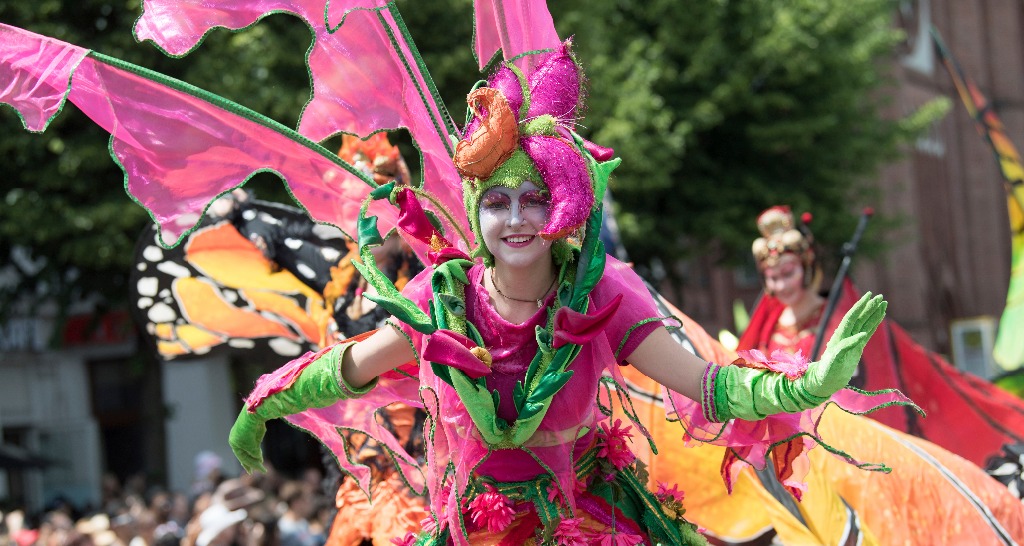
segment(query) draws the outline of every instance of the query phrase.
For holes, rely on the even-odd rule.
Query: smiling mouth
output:
[[[536,237],[531,235],[512,235],[514,236],[503,237],[502,241],[508,245],[515,247],[520,247],[528,245]]]

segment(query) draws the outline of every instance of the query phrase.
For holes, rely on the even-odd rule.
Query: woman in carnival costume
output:
[[[866,475],[817,450],[809,453],[810,477],[804,501],[791,507],[803,526],[786,525],[786,517],[772,516],[781,537],[799,535],[818,538],[822,544],[835,543],[828,522],[844,519],[836,514],[849,511],[860,526],[880,544],[906,544],[1017,543],[1024,537],[1024,510],[1015,495],[987,476],[980,467],[925,439],[908,435],[871,419],[838,412],[826,412],[819,421],[819,431],[825,436],[844,439],[846,452],[858,459],[883,460],[894,469],[893,476]],[[788,206],[773,206],[759,214],[756,224],[761,236],[752,243],[752,253],[760,273],[765,294],[740,342],[740,355],[749,355],[750,351],[812,355],[826,300],[819,294],[822,272],[815,253],[809,214],[804,214],[798,223]],[[935,407],[927,395],[918,395],[914,400],[929,408]],[[968,443],[973,431],[963,430],[959,441]],[[833,316],[828,328],[835,328],[840,320]],[[872,359],[865,366],[881,365]],[[937,417],[933,414],[928,421],[934,424]]]
[[[672,411],[694,439],[729,443],[735,435],[720,424],[736,418],[755,422],[773,414],[801,412],[821,405],[846,385],[872,332],[884,315],[885,301],[866,295],[847,315],[820,361],[787,375],[762,362],[749,367],[717,365],[700,360],[672,340],[643,284],[629,268],[606,255],[596,236],[600,221],[600,198],[612,168],[619,164],[610,151],[583,140],[573,133],[580,101],[581,71],[566,48],[549,55],[528,80],[514,65],[505,65],[468,97],[471,119],[456,149],[455,163],[463,177],[465,208],[479,246],[468,257],[443,237],[407,189],[382,187],[375,197],[392,199],[401,209],[403,230],[430,244],[433,267],[411,281],[402,293],[377,287],[397,320],[362,342],[344,342],[292,362],[260,380],[231,431],[231,446],[247,471],[261,468],[260,444],[266,420],[299,413],[340,412],[336,426],[351,426],[347,403],[375,405],[374,397],[402,382],[415,381],[428,418],[426,477],[431,514],[420,536],[405,537],[408,544],[518,543],[587,544],[599,541],[620,544],[702,544],[705,540],[682,515],[681,497],[667,487],[652,495],[627,443],[631,428],[604,418],[609,396],[601,391],[602,374],[621,379],[617,366],[627,362],[667,388]],[[361,224],[361,245],[366,248],[379,242],[367,217]],[[376,280],[371,259],[365,259],[367,279]]]
[[[705,540],[686,519],[677,486],[662,483],[653,494],[627,443],[632,431],[649,437],[632,412],[625,412],[632,425],[608,421],[613,396],[627,409],[629,400],[623,385],[619,365],[626,362],[665,387],[663,405],[684,439],[728,446],[748,462],[763,467],[767,453],[800,437],[819,442],[814,421],[826,401],[859,413],[881,404],[910,403],[892,391],[871,397],[844,389],[870,336],[884,316],[885,302],[865,296],[848,312],[819,362],[762,360],[718,367],[691,355],[670,337],[646,288],[629,268],[606,255],[598,238],[602,196],[615,161],[611,152],[575,135],[582,75],[541,6],[525,11],[525,2],[479,3],[477,37],[492,40],[479,49],[489,59],[498,40],[547,29],[539,41],[500,45],[510,59],[540,49],[544,54],[505,65],[468,98],[473,115],[462,133],[452,129],[393,4],[313,1],[281,3],[308,22],[316,37],[307,57],[316,92],[295,131],[226,100],[138,67],[48,38],[0,24],[0,74],[16,77],[0,90],[0,100],[16,107],[27,129],[42,131],[68,98],[112,134],[110,150],[124,169],[126,189],[161,223],[161,244],[173,244],[194,228],[192,214],[262,169],[278,173],[314,220],[358,226],[362,273],[376,290],[375,300],[396,318],[363,342],[342,342],[296,360],[260,379],[232,429],[231,444],[246,470],[261,469],[260,445],[266,420],[283,417],[320,437],[366,493],[371,471],[354,459],[339,431],[363,431],[383,445],[408,485],[429,498],[429,515],[419,536],[395,537],[408,543],[701,544]],[[399,126],[408,127],[422,153],[424,188],[375,184],[355,168],[316,144],[337,130],[364,135]],[[183,2],[150,0],[136,27],[137,37],[155,40],[177,54],[188,53],[211,27],[246,28],[271,7],[210,0],[195,10]],[[428,268],[399,291],[376,266],[371,248],[383,243],[378,224],[395,227],[429,259]],[[422,466],[377,419],[377,410],[396,402],[425,409],[426,462]],[[471,256],[437,227],[468,225],[477,239]],[[799,459],[775,458],[775,471],[797,481],[803,469]],[[465,218],[452,203],[450,176],[457,169],[462,178]],[[387,116],[373,117],[364,110],[386,105]],[[507,25],[514,16],[530,19],[510,32]],[[433,211],[422,208],[420,197],[434,204]],[[370,191],[356,221],[353,212]]]
[[[753,241],[752,250],[767,295],[781,303],[765,322],[772,323],[770,335],[755,328],[747,330],[761,335],[754,348],[768,352],[780,349],[793,353],[800,351],[809,357],[814,345],[816,328],[822,317],[825,300],[819,293],[822,277],[822,272],[815,255],[813,237],[806,226],[810,219],[808,214],[803,216],[800,225],[796,223],[788,206],[776,206],[765,210],[757,217],[757,227],[762,236]]]

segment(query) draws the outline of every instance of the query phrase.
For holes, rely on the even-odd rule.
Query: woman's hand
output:
[[[234,454],[239,461],[245,472],[250,474],[257,470],[266,474],[266,469],[263,464],[263,457],[261,449],[261,444],[266,432],[265,420],[249,412],[247,408],[243,408],[231,429],[229,435],[229,444]]]
[[[833,394],[846,386],[856,369],[865,346],[884,317],[887,304],[881,297],[867,293],[848,311],[834,333],[821,360],[810,363],[804,375],[792,381],[784,374],[727,365],[713,373],[711,384],[707,386],[713,393],[706,402],[705,413],[718,422],[734,418],[755,421],[777,413],[795,413],[816,407],[827,401]],[[706,407],[713,402],[714,408]]]
[[[260,378],[254,391],[247,400],[229,434],[229,443],[236,457],[247,472],[264,471],[261,444],[266,431],[265,421],[302,412],[308,409],[326,407],[342,400],[360,397],[373,388],[379,375],[413,360],[416,356],[405,337],[395,327],[387,326],[359,342],[350,341],[340,343],[330,350],[317,355],[308,355],[293,361],[274,372]]]
[[[879,295],[872,296],[869,291],[848,311],[831,337],[820,360],[810,364],[802,380],[804,388],[814,396],[826,398],[846,386],[856,370],[866,344],[885,316],[887,302]]]

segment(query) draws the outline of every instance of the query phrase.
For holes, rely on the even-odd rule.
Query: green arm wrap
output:
[[[229,443],[236,457],[248,473],[257,470],[265,472],[260,444],[266,431],[265,421],[290,415],[312,408],[327,407],[341,400],[357,398],[369,392],[377,383],[376,379],[357,389],[348,384],[341,375],[341,363],[343,355],[355,342],[338,345],[304,368],[292,385],[285,390],[266,397],[254,411],[250,412],[247,407],[243,407],[229,434]]]
[[[815,407],[826,401],[829,397],[818,397],[807,391],[801,379],[791,380],[783,374],[734,366],[724,366],[719,372],[714,385],[714,401],[716,405],[718,420],[725,421],[735,418],[751,421],[756,421],[777,413],[794,413]]]
[[[810,363],[805,374],[793,381],[781,373],[730,366],[721,368],[714,382],[713,391],[714,414],[720,422],[735,418],[747,420],[759,420],[776,413],[795,413],[821,405],[836,392],[846,386],[856,370],[865,346],[873,333],[884,318],[886,303],[881,297],[867,293],[848,311],[832,336],[820,361]]]

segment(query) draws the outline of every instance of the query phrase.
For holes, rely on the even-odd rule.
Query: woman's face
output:
[[[793,254],[786,253],[782,255],[776,265],[765,268],[763,273],[766,290],[773,295],[782,303],[787,306],[791,306],[797,302],[806,290],[803,283],[804,270],[799,258]]]
[[[481,198],[479,207],[480,227],[484,243],[497,262],[514,267],[524,267],[532,265],[546,254],[550,256],[550,243],[538,235],[548,221],[549,195],[532,182],[526,180],[518,188],[512,189],[502,186],[496,186],[486,191]]]

